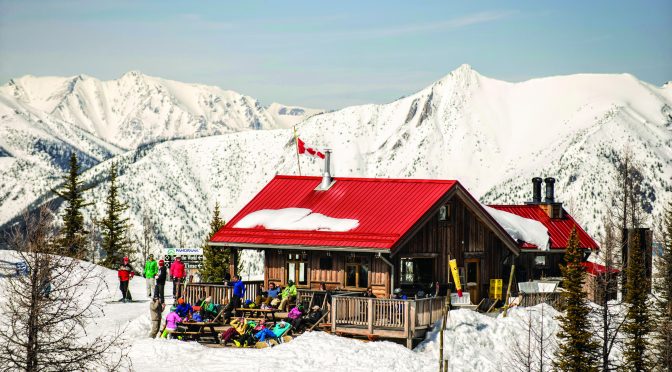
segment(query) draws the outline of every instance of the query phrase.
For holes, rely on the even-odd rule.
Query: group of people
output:
[[[167,270],[164,260],[155,260],[153,255],[150,254],[145,264],[142,275],[145,279],[146,284],[147,296],[151,298],[156,297],[160,298],[161,303],[165,303],[164,288],[169,273],[173,284],[173,297],[177,298],[182,296],[182,286],[186,273],[185,266],[179,255]],[[129,282],[136,275],[128,257],[124,257],[117,271],[120,284],[119,288],[122,294],[121,302],[128,302],[132,301],[132,296],[129,287]]]

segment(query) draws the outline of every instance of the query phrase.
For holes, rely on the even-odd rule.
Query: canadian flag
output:
[[[311,147],[307,147],[304,141],[297,137],[297,141],[298,153],[301,154],[306,154],[324,159],[325,155],[321,152],[317,151],[315,148]]]

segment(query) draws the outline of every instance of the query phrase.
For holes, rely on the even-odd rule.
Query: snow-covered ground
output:
[[[400,344],[389,342],[365,342],[331,335],[321,332],[305,333],[289,343],[266,349],[211,348],[196,343],[173,340],[151,339],[146,336],[150,328],[149,307],[142,278],[132,279],[130,288],[133,298],[141,302],[125,303],[114,302],[120,297],[116,272],[91,265],[94,270],[103,270],[109,289],[104,296],[104,316],[87,326],[87,332],[93,335],[103,332],[111,333],[120,328],[125,329],[125,336],[130,347],[129,355],[136,371],[172,370],[177,371],[285,371],[334,369],[340,371],[436,371],[438,364],[439,346],[438,331],[431,332],[414,350],[409,350]],[[449,359],[450,371],[492,371],[505,370],[512,346],[517,343],[526,345],[528,317],[532,316],[534,325],[543,320],[547,334],[555,333],[558,325],[554,318],[557,312],[546,305],[544,317],[540,318],[541,306],[511,310],[507,318],[493,318],[468,310],[451,311],[445,337],[445,352]],[[0,251],[0,259],[5,265],[18,260],[10,251]],[[0,287],[6,278],[0,276]],[[165,293],[172,293],[169,285]]]

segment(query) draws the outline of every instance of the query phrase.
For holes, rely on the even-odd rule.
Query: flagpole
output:
[[[297,158],[297,162],[299,174],[301,177],[300,158],[300,157],[298,145],[298,138],[296,128],[296,126],[293,126],[294,136],[296,151]]]

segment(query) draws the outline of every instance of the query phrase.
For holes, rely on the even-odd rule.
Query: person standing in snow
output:
[[[178,314],[174,311],[172,311],[167,315],[166,320],[166,324],[163,332],[161,336],[161,338],[169,338],[169,335],[177,330],[177,323],[181,322],[182,320]]]
[[[122,298],[119,300],[122,302],[132,301],[132,299],[129,288],[129,281],[134,277],[134,272],[132,267],[129,262],[129,257],[124,257],[121,265],[118,270],[118,277],[120,281],[120,289],[122,293]]]
[[[178,298],[182,296],[182,290],[181,285],[184,280],[186,272],[185,271],[185,266],[182,262],[180,256],[177,256],[175,260],[171,265],[170,270],[170,274],[172,279],[173,285],[173,297]]]
[[[164,295],[164,291],[167,274],[167,270],[165,266],[164,260],[159,260],[158,265],[158,273],[156,276],[156,281],[155,296],[158,295],[161,301],[161,303],[165,303]]]
[[[150,314],[151,318],[152,328],[149,335],[150,338],[156,338],[156,337],[160,330],[160,326],[162,317],[162,313],[165,307],[165,303],[162,303],[157,292],[154,296],[153,299],[150,303]]]
[[[144,276],[146,281],[146,285],[148,297],[152,298],[152,291],[157,283],[155,278],[157,274],[158,270],[158,264],[154,259],[154,255],[150,254],[148,259],[146,262],[144,270]]]

